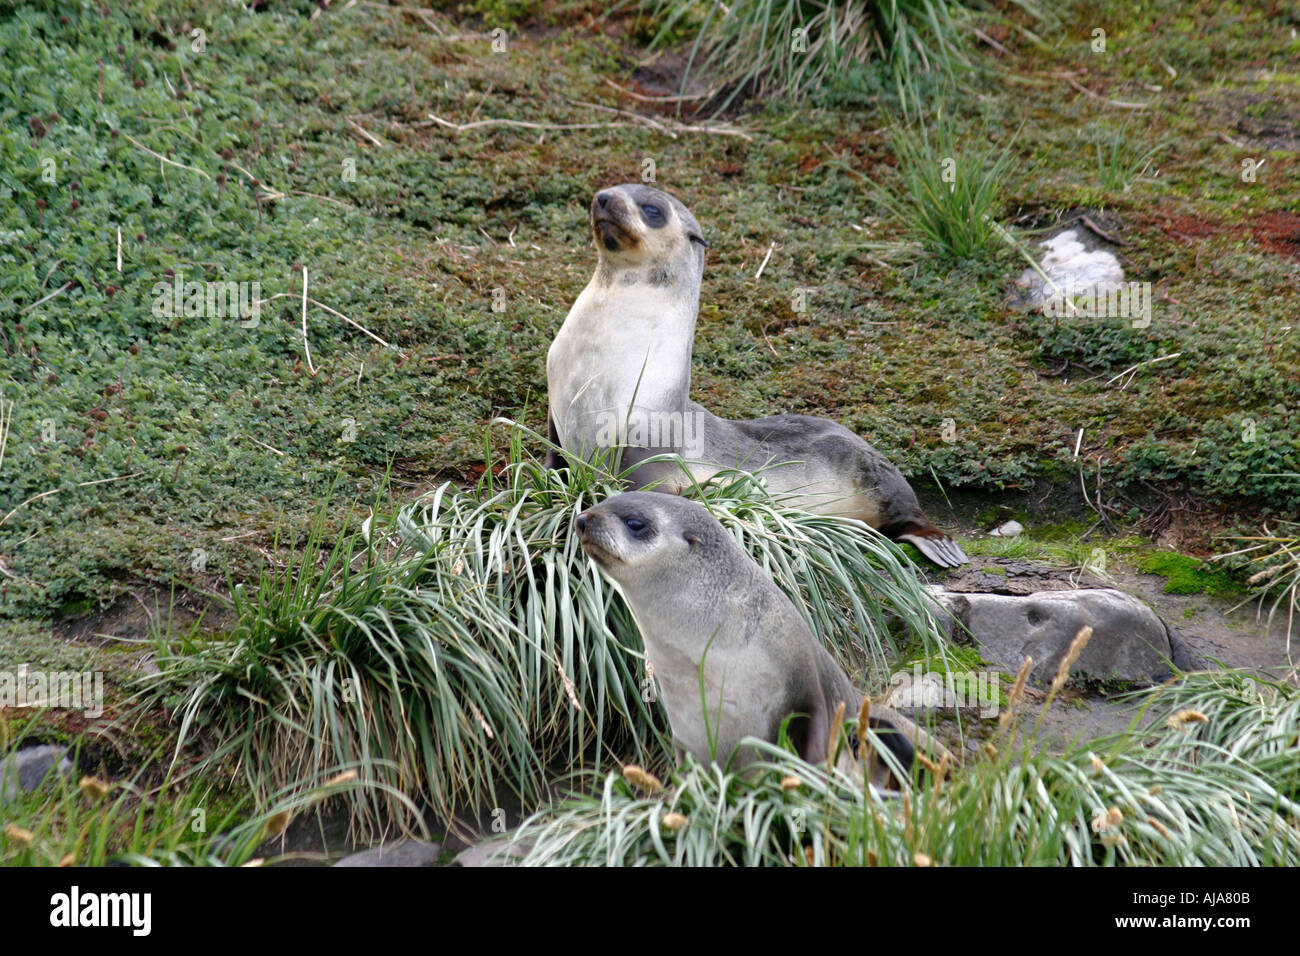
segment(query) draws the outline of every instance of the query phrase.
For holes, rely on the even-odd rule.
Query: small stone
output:
[[[435,865],[441,850],[441,844],[407,839],[385,844],[347,856],[334,865],[339,867],[423,867]]]
[[[1038,243],[1044,251],[1039,267],[1049,280],[1045,282],[1039,270],[1028,269],[1017,279],[1017,285],[1024,291],[1023,298],[1024,307],[1035,311],[1047,307],[1062,296],[1070,300],[1080,296],[1093,297],[1100,293],[1102,301],[1106,302],[1107,290],[1116,289],[1125,282],[1124,271],[1117,257],[1082,228],[1066,228]]]
[[[526,845],[512,845],[501,839],[497,839],[484,842],[463,851],[454,858],[453,865],[465,867],[495,867],[512,865],[526,855],[531,847]]]
[[[890,688],[883,702],[888,706],[899,710],[932,712],[945,711],[971,717],[980,716],[987,718],[998,715],[998,687],[996,679],[987,672],[966,672],[947,674],[934,671],[921,672],[921,665],[916,664],[911,671],[901,670],[891,675]]]
[[[0,805],[15,798],[21,792],[33,792],[54,768],[61,775],[70,775],[74,767],[66,755],[66,748],[53,745],[40,745],[25,748],[0,759]]]
[[[1010,537],[1014,537],[1019,535],[1024,532],[1024,527],[1018,522],[1013,519],[1008,521],[989,532],[991,536]]]

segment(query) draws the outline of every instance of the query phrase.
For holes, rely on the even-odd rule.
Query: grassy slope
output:
[[[632,129],[550,132],[495,128],[452,134],[426,116],[585,123],[598,115],[574,99],[631,108],[603,80],[626,81],[633,64],[617,41],[575,22],[515,37],[504,54],[489,53],[486,39],[439,39],[420,18],[367,5],[311,18],[292,9],[252,15],[200,4],[139,3],[123,14],[0,8],[0,192],[3,392],[18,403],[0,482],[0,508],[60,487],[0,525],[2,615],[29,617],[84,610],[132,581],[220,583],[261,563],[278,524],[295,537],[334,480],[344,500],[373,493],[390,458],[404,483],[481,469],[484,422],[503,411],[540,424],[545,346],[592,267],[583,214],[593,187],[637,177],[644,157],[655,159],[660,183],[688,199],[712,241],[697,347],[696,394],[733,417],[791,410],[835,415],[876,443],[911,474],[939,473],[949,485],[1020,488],[1038,478],[1074,483],[1073,435],[1085,426],[1083,456],[1106,476],[1219,495],[1241,516],[1296,505],[1295,487],[1264,476],[1300,462],[1300,355],[1291,318],[1300,312],[1296,264],[1260,248],[1254,233],[1261,212],[1287,209],[1295,153],[1264,151],[1236,127],[1237,114],[1300,123],[1296,76],[1282,72],[1298,41],[1268,15],[1209,5],[1191,16],[1175,4],[1075,18],[1042,30],[1043,48],[1005,30],[1010,76],[971,82],[953,98],[958,135],[1007,141],[1023,122],[1004,210],[1044,217],[1079,204],[1102,205],[1123,224],[1134,278],[1152,281],[1158,303],[1151,329],[1069,327],[1006,313],[1000,275],[1020,268],[1009,251],[1000,267],[946,268],[923,258],[884,267],[863,241],[901,239],[904,224],[885,218],[871,187],[894,176],[886,143],[889,112],[868,82],[848,83],[820,106],[772,107],[743,119],[755,140]],[[295,262],[309,267],[311,294],[397,346],[388,351],[327,312],[310,308],[313,378],[304,361],[297,299],[277,299],[251,331],[227,319],[155,319],[151,290],[169,268],[211,279],[260,280],[264,295],[300,292]],[[1116,194],[1099,189],[1096,157],[1080,146],[1080,131],[1118,130],[1130,114],[1076,92],[1058,73],[1109,97],[1153,103],[1126,131],[1138,152],[1165,141],[1157,178]],[[1104,382],[1123,367],[1177,350],[1181,358],[1147,367],[1125,391]],[[1240,160],[1268,156],[1258,184],[1240,182]],[[1086,38],[1096,24],[1108,28],[1110,53],[1091,54]],[[814,288],[808,315],[791,311],[794,288]],[[14,313],[71,280],[79,285],[38,308]],[[159,163],[126,137],[205,174]],[[779,243],[759,282],[752,277],[772,241]],[[957,442],[940,440],[942,419],[955,419]],[[190,49],[193,27],[207,30],[206,51]],[[114,265],[117,225],[124,234],[123,271]],[[41,181],[44,158],[56,160],[56,184]],[[1244,418],[1255,420],[1258,441],[1240,441]],[[357,182],[343,181],[343,160],[356,160]],[[493,289],[504,289],[505,312],[492,312]],[[80,489],[73,484],[124,475],[128,479]],[[55,441],[40,441],[43,421],[55,423]],[[207,551],[205,571],[194,570],[194,549]]]

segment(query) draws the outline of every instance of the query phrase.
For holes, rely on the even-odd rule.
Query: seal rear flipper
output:
[[[896,541],[906,541],[917,547],[924,556],[940,567],[950,568],[969,563],[970,559],[951,537],[927,522],[906,521],[882,529],[887,536]]]
[[[906,716],[885,705],[873,705],[870,722],[873,730],[880,734],[876,727],[878,721],[898,731],[887,736],[897,739],[901,737],[907,740],[911,746],[914,760],[917,755],[923,755],[923,760],[928,760],[925,766],[930,769],[935,765],[942,763],[945,758],[950,766],[960,766],[960,759],[941,742]],[[881,738],[882,743],[890,743],[883,734]]]
[[[912,741],[903,729],[890,720],[878,717],[873,714],[868,721],[870,728],[897,759],[903,771],[909,774],[915,759],[916,752]]]

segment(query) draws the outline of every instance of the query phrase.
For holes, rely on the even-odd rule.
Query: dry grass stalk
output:
[[[623,777],[630,784],[646,793],[657,794],[663,792],[663,784],[659,779],[639,766],[630,764],[623,767]]]
[[[1195,723],[1205,723],[1209,721],[1206,715],[1198,711],[1191,709],[1182,709],[1168,718],[1166,722],[1171,729],[1184,729],[1188,724]]]
[[[846,709],[845,703],[841,700],[836,709],[829,733],[826,760],[828,769],[832,769],[835,763]]]
[[[1023,660],[1012,689],[1008,697],[1007,707],[999,716],[999,731],[1005,731],[1013,718],[1016,709],[1023,695],[1028,677],[1034,663],[1032,657],[1026,656]]]
[[[1034,729],[1036,734],[1041,726],[1054,698],[1068,680],[1071,670],[1086,646],[1093,633],[1093,629],[1086,625],[1081,627],[1069,646],[1058,667],[1057,673],[1053,680]]]

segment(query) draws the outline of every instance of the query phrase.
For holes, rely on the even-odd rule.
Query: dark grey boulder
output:
[[[928,590],[947,614],[939,614],[951,640],[967,644],[973,636],[984,658],[1015,672],[1027,655],[1034,659],[1031,678],[1038,683],[1051,681],[1076,634],[1085,626],[1093,627],[1093,635],[1071,670],[1072,676],[1132,682],[1155,682],[1170,676],[1176,659],[1170,633],[1163,621],[1143,601],[1113,588],[1060,588],[1048,584],[1049,589],[1020,593],[994,593],[951,589],[933,585]]]
[[[66,756],[67,748],[54,745],[39,745],[21,749],[0,759],[0,804],[8,802],[22,792],[33,792],[56,766],[60,774],[67,775],[72,773],[73,765]]]

